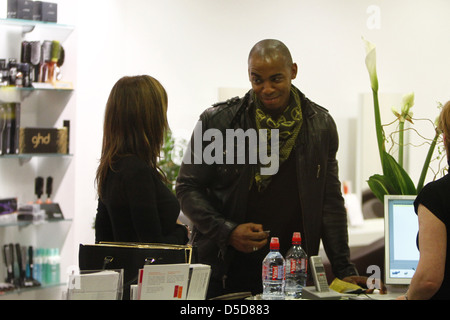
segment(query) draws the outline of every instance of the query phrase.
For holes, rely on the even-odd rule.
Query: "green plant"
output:
[[[161,150],[161,155],[158,164],[160,168],[166,176],[168,181],[167,185],[170,190],[175,194],[175,183],[180,170],[180,166],[183,155],[185,144],[186,144],[184,140],[176,140],[173,136],[171,131],[167,130],[165,134],[164,144]]]
[[[377,143],[382,169],[382,174],[376,174],[370,177],[367,182],[371,190],[380,201],[384,202],[384,195],[392,194],[403,195],[415,195],[422,189],[439,136],[441,133],[435,126],[435,135],[430,145],[421,173],[417,186],[415,186],[409,175],[403,167],[404,153],[403,151],[404,147],[403,135],[405,131],[404,125],[406,120],[413,123],[411,109],[414,104],[414,94],[405,95],[403,99],[403,105],[400,112],[393,110],[399,122],[399,126],[398,161],[386,151],[385,140],[385,133],[381,121],[378,91],[379,86],[376,65],[376,47],[371,43],[363,39],[365,43],[366,51],[366,58],[365,63],[369,74],[373,97]]]

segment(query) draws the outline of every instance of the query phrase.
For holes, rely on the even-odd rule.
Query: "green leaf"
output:
[[[383,158],[384,156],[383,167],[383,172],[387,179],[395,189],[395,194],[406,195],[416,195],[417,191],[414,184],[408,174],[398,163],[391,155],[384,151]]]
[[[417,187],[417,192],[419,193],[423,187],[426,175],[429,168],[430,162],[436,146],[437,142],[438,139],[441,133],[440,129],[436,129],[435,137],[434,138],[431,144],[425,161],[422,170]]]
[[[395,190],[388,178],[385,176],[377,174],[371,176],[367,182],[369,187],[374,194],[380,201],[384,203],[384,195],[391,194],[395,194]]]

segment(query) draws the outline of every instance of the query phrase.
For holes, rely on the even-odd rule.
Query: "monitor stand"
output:
[[[407,285],[386,285],[387,290],[387,294],[381,295],[383,294],[373,294],[369,295],[371,299],[378,300],[393,300],[397,299],[401,295],[405,294],[409,286]]]

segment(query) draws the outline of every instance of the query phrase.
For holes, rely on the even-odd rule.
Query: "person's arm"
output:
[[[444,276],[446,258],[447,234],[445,224],[423,205],[419,205],[418,209],[419,229],[419,239],[420,257],[416,272],[412,278],[410,286],[406,295],[399,297],[399,299],[418,300],[428,300],[438,291],[442,283]]]
[[[227,220],[220,211],[221,207],[220,201],[216,199],[210,190],[216,176],[216,166],[213,164],[206,164],[203,158],[203,152],[206,142],[203,142],[203,134],[207,129],[208,121],[206,112],[200,117],[200,121],[197,124],[186,152],[177,178],[176,189],[177,196],[183,213],[193,222],[195,229],[208,238],[215,242],[222,251],[225,251],[229,243],[229,238],[231,233],[238,225],[232,221]],[[195,144],[196,142],[201,144],[200,146]],[[195,138],[200,136],[200,139]]]
[[[329,120],[328,137],[329,140],[326,176],[326,181],[324,193],[324,199],[322,223],[322,239],[325,250],[332,266],[333,272],[336,277],[342,279],[349,276],[358,275],[355,267],[350,261],[350,252],[348,244],[348,237],[347,214],[343,197],[341,191],[341,186],[338,174],[338,163],[336,156],[339,144],[337,129],[333,120],[330,116]]]
[[[215,242],[224,255],[229,245],[242,252],[249,252],[262,248],[267,242],[267,234],[263,231],[263,227],[252,223],[239,225],[225,216],[221,211],[221,205],[220,200],[216,199],[210,189],[215,182],[216,176],[216,166],[213,164],[206,164],[202,156],[197,149],[203,152],[205,145],[196,149],[195,140],[196,133],[201,137],[208,128],[208,121],[207,114],[204,113],[196,127],[178,175],[176,189],[178,198],[183,212],[193,223],[198,231],[211,240]]]
[[[112,230],[112,225],[108,214],[107,209],[103,202],[99,199],[98,201],[97,212],[95,220],[95,242],[97,243],[103,241],[114,241],[114,236]]]

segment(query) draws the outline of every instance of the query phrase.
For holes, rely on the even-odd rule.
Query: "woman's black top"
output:
[[[146,163],[135,156],[127,156],[117,161],[114,166],[114,170],[109,170],[103,185],[102,199],[99,199],[95,224],[95,232],[96,242],[127,242],[150,243],[186,244],[188,240],[186,227],[175,223],[180,213],[180,206],[175,196],[160,179],[156,171]]]
[[[415,209],[417,214],[419,204],[421,204],[429,210],[440,220],[445,224],[447,231],[447,242],[446,261],[444,279],[442,284],[439,290],[431,299],[450,299],[450,247],[448,239],[448,235],[450,223],[450,175],[447,175],[440,179],[426,185],[419,194],[415,201]]]

